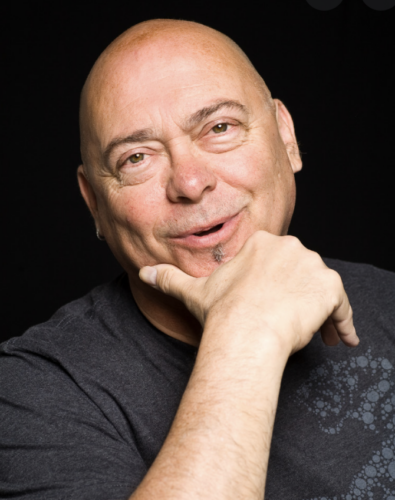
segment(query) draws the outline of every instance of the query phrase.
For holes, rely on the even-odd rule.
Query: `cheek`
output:
[[[262,191],[268,191],[273,188],[273,184],[277,175],[276,160],[267,150],[250,147],[245,148],[240,148],[228,155],[224,155],[219,164],[219,174],[223,181],[236,188],[242,188],[251,193],[258,193]]]
[[[259,147],[253,145],[249,147],[241,148],[228,157],[227,161],[221,162],[218,171],[223,181],[235,188],[251,195],[253,202],[249,208],[254,227],[268,231],[274,234],[286,234],[294,206],[295,196],[294,177],[286,154],[282,152],[281,147]]]
[[[160,212],[160,196],[154,186],[144,186],[140,185],[135,188],[132,186],[127,186],[122,188],[109,199],[109,211],[112,215],[115,225],[114,230],[124,229],[128,234],[132,233],[144,239],[150,235]]]
[[[155,189],[142,189],[141,184],[138,189],[128,186],[116,190],[106,199],[102,213],[106,228],[105,233],[107,242],[111,250],[124,269],[130,271],[145,265],[152,265],[158,261],[162,261],[161,256],[161,249],[155,238],[155,228],[158,223],[158,214],[163,213],[160,196]]]

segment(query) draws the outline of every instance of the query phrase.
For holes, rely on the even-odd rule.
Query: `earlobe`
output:
[[[96,220],[97,214],[97,201],[96,196],[90,183],[88,179],[83,165],[80,165],[77,170],[77,177],[80,190],[81,194],[85,201],[94,219]]]
[[[302,163],[298,146],[295,134],[294,126],[292,118],[289,112],[283,103],[277,99],[273,99],[276,107],[276,116],[279,132],[286,148],[289,159],[294,173],[299,172],[302,168]]]

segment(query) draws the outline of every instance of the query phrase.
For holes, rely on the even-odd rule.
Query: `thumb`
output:
[[[139,276],[142,281],[161,291],[178,299],[185,303],[186,296],[192,285],[197,279],[185,273],[175,266],[166,264],[160,264],[155,266],[146,266],[140,269]]]

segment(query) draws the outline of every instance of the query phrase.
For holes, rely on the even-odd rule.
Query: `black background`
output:
[[[220,0],[201,3],[164,3],[110,2],[73,5],[68,3],[44,4],[39,3],[3,5],[1,14],[2,52],[2,164],[3,236],[2,269],[4,288],[2,311],[5,322],[2,339],[21,334],[28,326],[46,319],[61,305],[85,293],[94,286],[115,276],[121,270],[104,243],[96,239],[94,227],[78,191],[75,171],[79,163],[78,106],[80,89],[93,63],[103,49],[119,34],[133,24],[147,19],[161,17],[194,20],[214,27],[234,39],[249,56],[266,81],[274,96],[282,99],[293,116],[304,162],[304,170],[297,175],[297,206],[290,232],[298,236],[306,246],[326,256],[367,263],[395,271],[393,225],[394,203],[394,94],[395,8],[385,12],[373,11],[360,0],[346,0],[336,9],[326,12],[315,10],[304,0],[276,0],[245,3]]]

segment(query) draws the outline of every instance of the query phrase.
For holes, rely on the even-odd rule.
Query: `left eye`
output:
[[[221,133],[226,132],[228,128],[228,124],[226,123],[219,123],[212,128],[213,132],[217,134]]]
[[[142,153],[138,153],[131,155],[129,158],[130,162],[134,164],[141,162],[144,158],[145,155]]]

